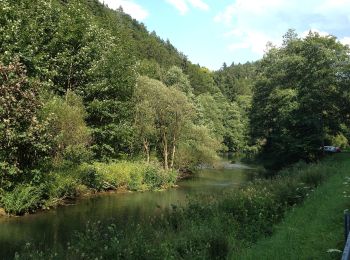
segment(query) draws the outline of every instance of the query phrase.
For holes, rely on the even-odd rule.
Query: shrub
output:
[[[94,163],[93,165],[95,168],[97,173],[102,176],[103,180],[109,185],[112,187],[118,188],[124,186],[126,187],[130,181],[130,173],[132,170],[132,163],[125,162],[122,162],[118,163],[111,163],[107,164],[103,163]]]
[[[79,192],[77,188],[79,183],[75,176],[60,172],[58,173],[53,173],[53,180],[50,186],[49,191],[49,197],[52,199],[56,199],[60,200],[67,199],[72,199],[78,196]]]
[[[177,172],[173,170],[164,171],[159,165],[152,164],[145,166],[144,173],[144,181],[151,189],[162,188],[166,187],[171,186],[176,183],[177,177]]]
[[[93,159],[93,154],[91,150],[88,149],[85,145],[79,144],[77,145],[71,145],[67,146],[63,153],[63,159],[69,161],[70,163],[71,161],[73,165],[78,165],[82,163],[91,161],[92,157]]]
[[[74,164],[78,164],[90,160],[93,154],[88,149],[91,139],[90,134],[90,130],[87,126],[85,120],[86,113],[81,97],[68,89],[64,99],[60,97],[54,96],[47,99],[49,100],[45,103],[41,112],[41,117],[50,121],[49,131],[54,141],[54,153],[53,155],[57,165],[58,164],[62,163],[62,160],[67,160]]]
[[[132,162],[122,161],[120,162],[115,162],[107,164],[101,163],[94,163],[93,165],[95,169],[97,174],[103,179],[105,185],[116,188],[122,187],[126,187],[130,190],[139,190],[156,189],[171,186],[176,182],[177,176],[177,172],[172,170],[164,171],[162,167],[157,164],[149,164],[142,162]]]
[[[147,188],[145,184],[144,186],[144,172],[142,168],[136,168],[135,166],[135,170],[130,172],[130,178],[128,183],[127,186],[129,190],[137,191],[138,190],[146,190]]]
[[[324,170],[319,167],[310,167],[307,169],[305,169],[305,171],[301,173],[300,177],[300,181],[310,187],[316,187],[324,181],[326,177],[326,175],[324,172]]]
[[[79,170],[79,176],[83,185],[87,186],[89,188],[96,189],[94,190],[100,191],[104,189],[108,189],[110,187],[106,187],[106,186],[102,177],[101,174],[99,174],[94,166],[85,164],[86,165],[82,165]]]
[[[43,198],[42,200],[43,192],[41,187],[37,187],[31,186],[27,184],[21,184],[16,186],[14,190],[10,192],[4,192],[1,199],[1,203],[7,213],[15,215],[22,215],[29,212],[33,212],[43,204]]]

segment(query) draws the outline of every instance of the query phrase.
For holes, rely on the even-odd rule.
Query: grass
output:
[[[41,175],[40,181],[22,184],[18,184],[14,190],[4,192],[0,194],[0,209],[2,206],[8,215],[23,215],[26,213],[33,213],[39,209],[47,209],[65,203],[66,200],[71,200],[85,194],[89,194],[101,191],[124,189],[132,191],[159,190],[173,186],[177,179],[177,171],[173,170],[165,171],[159,164],[153,163],[148,164],[144,162],[136,161],[119,161],[121,162],[83,164],[78,166],[73,166],[58,168],[45,175]]]
[[[349,196],[350,190],[349,182],[350,174],[350,165],[349,154],[344,153],[334,156],[333,160],[338,161],[335,169],[336,173],[332,176],[322,185],[313,192],[305,202],[289,212],[281,223],[276,226],[272,237],[261,239],[257,244],[235,256],[231,259],[318,259],[339,259],[344,246],[343,211],[350,206]]]
[[[186,207],[174,207],[161,215],[127,227],[120,227],[120,223],[93,223],[87,226],[86,231],[78,232],[76,237],[71,239],[68,247],[63,252],[55,252],[52,248],[42,252],[35,247],[25,249],[17,255],[22,259],[177,259],[335,259],[340,257],[340,252],[327,253],[329,249],[343,249],[343,211],[349,204],[346,197],[350,189],[346,184],[350,162],[346,154],[331,156],[316,164],[299,163],[280,172],[280,176],[270,179],[256,180],[239,189],[225,192],[220,195],[202,195],[190,199]]]

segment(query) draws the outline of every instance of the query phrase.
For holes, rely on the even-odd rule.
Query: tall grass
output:
[[[1,199],[1,204],[4,208],[7,213],[9,214],[22,215],[28,212],[32,212],[36,209],[44,204],[43,193],[44,193],[42,187],[35,187],[27,184],[18,185],[12,192],[3,192]]]
[[[323,192],[328,191],[327,196],[334,192],[335,186],[326,184],[320,188],[320,192],[314,193],[321,183],[327,180],[332,183],[335,177],[339,182],[343,177],[336,176],[340,169],[349,169],[349,162],[344,167],[343,162],[349,160],[343,156],[335,156],[317,164],[308,165],[298,164],[281,172],[279,176],[273,179],[256,180],[238,190],[226,192],[219,196],[204,195],[191,199],[186,207],[173,207],[160,216],[149,219],[134,226],[120,228],[116,222],[109,225],[98,223],[89,224],[85,232],[81,232],[71,240],[66,250],[59,252],[48,250],[44,252],[38,252],[35,248],[27,249],[18,256],[25,257],[35,255],[34,259],[47,259],[54,258],[55,252],[60,258],[71,259],[203,259],[233,259],[250,257],[250,253],[245,251],[263,239],[276,233],[276,224],[298,210],[307,197],[316,197]],[[309,243],[310,249],[318,240],[317,232],[321,225],[310,229]],[[264,245],[257,254],[252,254],[255,259],[288,259],[283,257],[283,249],[278,258],[272,254],[265,258],[260,257],[259,252],[263,255]],[[312,223],[311,218],[315,214],[308,209],[304,213],[303,221]],[[324,205],[325,210],[335,210],[339,207],[330,207],[330,201]],[[320,196],[317,202],[321,205],[325,197]],[[288,235],[289,226],[284,226]],[[339,233],[335,233],[332,237],[339,237]],[[289,250],[286,242],[284,249]],[[342,224],[335,221],[334,225]],[[279,251],[279,246],[274,248]],[[310,210],[316,211],[316,207]],[[328,248],[322,248],[325,252]]]
[[[84,164],[79,166],[69,167],[65,167],[52,171],[45,176],[45,180],[42,184],[38,186],[27,184],[19,184],[13,191],[3,192],[0,196],[0,207],[3,207],[8,214],[15,215],[21,215],[32,212],[40,208],[47,208],[62,204],[67,200],[76,198],[84,194],[110,190],[125,189],[133,191],[139,191],[163,189],[173,186],[177,179],[177,171],[173,170],[165,171],[159,164],[147,164],[143,162],[134,162],[120,161],[122,162]]]
[[[276,231],[272,237],[264,238],[252,247],[242,251],[235,259],[321,259],[340,259],[344,245],[343,224],[343,211],[350,207],[349,194],[350,196],[350,160],[346,158],[349,154],[337,155],[342,159],[339,163],[334,162],[333,166],[325,167],[324,164],[319,165],[318,170],[304,176],[305,181],[309,181],[315,178],[315,174],[325,172],[328,167],[334,174],[328,172],[331,176],[324,185],[317,189],[311,194],[309,199],[303,204],[288,214],[282,222],[273,229]]]
[[[124,161],[120,162],[107,164],[99,163],[95,163],[91,166],[96,170],[96,174],[104,181],[106,185],[112,188],[117,188],[124,187],[130,190],[135,190],[133,191],[142,190],[146,190],[161,189],[166,188],[175,184],[177,177],[177,172],[174,170],[165,171],[160,165],[154,164],[149,164],[141,162],[133,162]]]

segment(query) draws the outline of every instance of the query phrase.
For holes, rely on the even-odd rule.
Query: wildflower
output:
[[[338,249],[329,249],[328,248],[327,253],[334,253],[332,252],[342,253],[342,251]]]

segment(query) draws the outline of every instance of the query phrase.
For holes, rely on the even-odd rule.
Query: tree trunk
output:
[[[173,169],[175,156],[176,148],[176,144],[175,146],[176,139],[174,134],[173,142],[172,146],[173,144],[172,150],[171,163],[170,168]]]
[[[164,169],[167,170],[169,169],[168,164],[168,145],[165,130],[163,133],[163,149],[164,165]]]
[[[143,142],[143,143],[146,156],[146,160],[148,164],[150,161],[150,153],[149,144],[147,140],[145,138]]]

